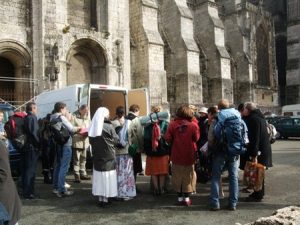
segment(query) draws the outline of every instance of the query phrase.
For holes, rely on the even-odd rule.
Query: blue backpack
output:
[[[225,119],[223,124],[219,126],[221,126],[219,140],[222,150],[228,152],[229,155],[233,155],[235,156],[243,154],[246,152],[246,147],[249,142],[248,135],[248,130],[246,125],[244,121],[239,118],[235,116],[233,116]],[[218,137],[217,133],[216,136]]]

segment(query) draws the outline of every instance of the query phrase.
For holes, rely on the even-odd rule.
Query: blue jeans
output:
[[[25,198],[35,194],[35,186],[36,170],[39,156],[39,152],[30,144],[26,145],[26,149],[22,152],[21,157],[21,176],[23,195]]]
[[[56,160],[55,169],[54,167],[53,181],[54,189],[56,189],[61,193],[66,191],[65,186],[65,178],[67,174],[69,167],[72,155],[72,150],[71,146],[57,146]]]
[[[236,207],[238,200],[239,189],[238,182],[238,156],[229,156],[223,153],[219,153],[213,157],[212,160],[212,168],[211,189],[211,196],[210,194],[212,208],[213,207],[220,207],[219,196],[219,188],[220,180],[222,172],[225,167],[228,171],[229,175],[229,206],[232,207]]]

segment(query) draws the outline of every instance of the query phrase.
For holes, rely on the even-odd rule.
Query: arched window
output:
[[[257,68],[258,84],[264,86],[270,86],[270,65],[269,50],[268,35],[261,25],[257,30],[256,35],[257,56]]]

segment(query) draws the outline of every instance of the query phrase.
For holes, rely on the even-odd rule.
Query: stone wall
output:
[[[287,65],[286,86],[287,84],[286,103],[289,104],[295,104],[300,103],[300,0],[288,0],[288,17],[287,40],[287,53],[288,51],[287,60]]]
[[[253,101],[257,103],[261,106],[267,106],[269,107],[278,105],[277,88],[277,76],[275,55],[274,30],[272,19],[269,14],[263,11],[261,6],[252,4],[247,1],[242,1],[220,0],[219,2],[222,7],[222,17],[224,21],[225,28],[226,46],[231,56],[232,68],[232,77],[234,81],[233,88],[235,92],[234,99],[236,103],[248,101]]]
[[[170,57],[164,57],[168,60],[167,63],[166,69],[171,69],[171,71],[167,71],[168,77],[168,82],[172,82],[167,86],[172,88],[169,93],[168,97],[172,108],[173,109],[182,104],[202,104],[202,80],[200,76],[199,50],[194,39],[194,32],[192,12],[188,7],[186,0],[164,0],[158,2],[160,17],[161,27],[160,31],[164,37],[165,41],[173,55]],[[172,68],[168,67],[172,64]]]
[[[0,54],[3,49],[13,41],[17,48],[7,59],[18,62],[18,76],[34,78],[39,81],[38,85],[31,84],[29,88],[36,95],[44,90],[60,88],[73,83],[82,82],[102,83],[130,88],[148,87],[152,105],[161,104],[173,111],[181,104],[208,105],[214,104],[221,98],[227,98],[233,103],[249,100],[255,101],[261,105],[276,105],[276,72],[274,54],[273,26],[269,16],[262,10],[258,4],[254,5],[245,0],[89,0],[10,0],[1,0],[0,11],[3,15],[0,19]],[[256,30],[262,24],[266,31],[268,42],[270,85],[262,87],[258,84]],[[289,68],[296,68],[299,39],[296,35],[299,27],[294,15],[289,33]],[[294,93],[299,93],[299,86],[296,81],[298,69],[289,69],[289,89]]]
[[[137,54],[132,62],[133,71],[132,75],[133,81],[133,88],[148,87],[150,96],[150,105],[167,105],[167,95],[166,73],[164,69],[164,46],[158,30],[158,8],[155,0],[135,0],[130,2],[130,30],[131,36],[135,45],[132,49]]]
[[[207,66],[206,76],[208,77],[208,85],[206,90],[203,90],[209,94],[207,99],[203,99],[203,102],[207,104],[215,104],[222,98],[227,98],[233,104],[233,84],[231,78],[231,72],[230,57],[225,47],[224,27],[223,23],[219,17],[219,12],[217,2],[210,0],[206,1],[197,1],[192,7],[194,10],[194,22],[195,38],[198,44],[203,51],[206,56]]]
[[[17,41],[21,43],[25,46],[26,46],[27,38],[26,28],[27,28],[28,7],[27,0],[2,0],[0,3],[0,25],[1,23],[0,30],[0,40],[3,40],[8,39]]]

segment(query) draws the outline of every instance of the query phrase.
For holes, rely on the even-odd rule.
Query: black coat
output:
[[[93,165],[95,170],[98,171],[108,171],[116,169],[115,152],[115,147],[118,142],[119,138],[115,131],[112,124],[107,121],[103,124],[103,128],[101,136],[93,137],[89,137],[89,140],[92,147],[93,157]]]
[[[10,164],[9,163],[8,151],[5,146],[5,145],[1,140],[0,143],[0,201],[4,206],[9,214],[11,218],[9,225],[13,225],[17,223],[19,221],[21,214],[21,202],[14,182],[11,176]]]
[[[208,140],[208,122],[207,118],[208,118],[206,115],[205,117],[201,117],[198,119],[197,117],[198,121],[198,125],[200,130],[200,137],[198,141],[197,140],[197,145],[198,151]]]
[[[248,128],[249,144],[247,148],[246,156],[246,160],[249,156],[253,157],[258,156],[258,160],[258,162],[266,166],[267,167],[272,167],[272,152],[271,145],[269,139],[269,135],[267,131],[267,124],[265,119],[263,115],[259,110],[255,110],[255,111],[250,112],[249,116],[245,117],[245,122]],[[259,156],[258,155],[259,150],[261,153]]]
[[[39,136],[38,134],[39,130],[39,126],[38,121],[36,116],[30,112],[26,112],[29,114],[25,117],[24,122],[24,129],[26,133],[27,137],[27,142],[32,145],[36,148],[39,147]]]

